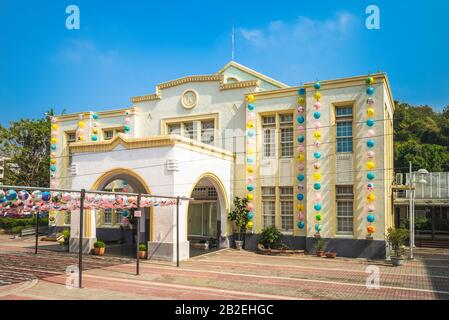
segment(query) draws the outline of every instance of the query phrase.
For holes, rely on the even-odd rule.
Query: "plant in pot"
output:
[[[60,243],[61,247],[62,245],[67,252],[69,248],[70,234],[70,229],[67,228],[63,230],[62,235],[62,241]]]
[[[143,243],[140,243],[139,246],[139,258],[144,259],[148,258],[147,257],[147,244]]]
[[[277,249],[282,247],[281,238],[281,232],[275,226],[271,226],[266,228],[262,230],[259,240],[259,243],[263,245],[266,249]]]
[[[405,244],[408,237],[408,230],[400,228],[398,229],[389,228],[386,235],[386,239],[389,245],[393,252],[393,255],[390,256],[393,266],[399,266],[403,265],[404,258],[403,256],[404,252],[403,247]]]
[[[246,232],[247,227],[249,220],[248,214],[249,210],[247,207],[248,203],[248,199],[246,198],[234,197],[234,209],[230,213],[228,219],[235,224],[238,230],[238,240],[235,241],[237,250],[241,250],[243,246],[242,234]]]
[[[95,254],[98,255],[102,256],[104,255],[106,246],[104,242],[100,240],[99,240],[94,243]]]
[[[325,243],[324,242],[321,238],[317,238],[315,241],[314,245],[316,252],[316,256],[321,257],[323,256],[324,252],[324,247]]]
[[[333,249],[334,249],[332,245],[329,244],[326,248],[325,256],[328,258],[336,258],[337,254]]]

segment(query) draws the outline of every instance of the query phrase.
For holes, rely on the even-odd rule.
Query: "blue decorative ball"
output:
[[[255,131],[253,130],[248,130],[248,133],[247,133],[249,137],[254,137],[255,135]]]
[[[366,124],[370,127],[374,126],[375,124],[375,120],[371,119],[368,119],[366,122]]]
[[[315,119],[320,119],[321,115],[322,114],[318,111],[315,111],[313,115]]]
[[[368,172],[367,175],[368,180],[374,180],[375,178],[375,174],[372,172]]]
[[[316,232],[320,232],[322,228],[322,226],[321,225],[317,223],[316,225],[315,223],[315,228]]]
[[[94,135],[91,137],[92,141],[97,141],[98,139],[97,135]]]
[[[299,88],[298,90],[298,94],[301,96],[305,95],[306,91],[305,88]]]
[[[374,87],[368,87],[366,92],[368,96],[369,94],[370,96],[374,94],[375,92],[375,91]]]
[[[305,120],[303,116],[299,115],[297,118],[297,122],[300,124],[303,124]]]
[[[248,110],[253,111],[255,108],[256,107],[252,104],[248,104]]]
[[[247,163],[252,163],[250,164],[254,163],[254,158],[252,157],[247,157]]]
[[[314,154],[314,158],[317,159],[321,158],[321,153],[319,152],[315,152]]]
[[[297,140],[299,143],[303,143],[305,139],[306,138],[302,135],[299,135],[297,139]]]
[[[304,195],[302,194],[297,194],[297,199],[300,201],[304,200]]]
[[[96,120],[100,117],[99,116],[98,113],[94,113],[92,116],[93,119]]]
[[[373,223],[375,220],[375,216],[371,214],[367,216],[367,220],[369,223]]]
[[[315,183],[314,186],[315,191],[316,190],[320,190],[321,188],[321,184],[319,183]]]
[[[131,129],[129,125],[125,125],[124,128],[125,132],[129,132]]]
[[[57,149],[57,145],[55,144],[51,144],[51,150],[54,151]]]
[[[50,171],[53,172],[55,172],[57,169],[55,165],[51,165],[50,167]]]
[[[373,148],[375,146],[375,142],[372,140],[368,140],[367,143],[367,147],[369,148]]]
[[[251,192],[252,191],[255,189],[253,185],[252,184],[248,184],[250,185],[247,185],[247,190]]]
[[[318,203],[314,205],[314,209],[317,211],[320,211],[322,209],[322,205]]]
[[[253,212],[249,212],[248,215],[248,219],[251,220],[253,219]]]
[[[42,200],[45,202],[49,202],[52,198],[51,193],[47,191],[46,191],[42,193]]]
[[[304,175],[301,174],[297,176],[297,178],[299,181],[303,181],[305,179]]]
[[[303,229],[305,226],[304,222],[303,221],[299,221],[297,224],[297,226],[299,229]]]
[[[5,195],[7,200],[9,201],[13,201],[17,200],[18,195],[16,191],[14,190],[8,190]]]
[[[320,82],[316,82],[314,85],[314,87],[317,91],[318,90],[322,87],[321,86]]]

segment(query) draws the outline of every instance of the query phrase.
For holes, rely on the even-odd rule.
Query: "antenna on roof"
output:
[[[232,42],[231,57],[231,61],[234,61],[235,45],[235,33],[234,22],[234,18],[232,18]]]

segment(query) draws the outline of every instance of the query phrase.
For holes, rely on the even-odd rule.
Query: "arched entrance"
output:
[[[134,256],[136,252],[137,226],[137,218],[134,217],[134,210],[122,209],[124,210],[114,209],[102,209],[96,211],[96,238],[103,241],[107,244],[106,254],[124,256]],[[92,189],[98,191],[107,191],[129,193],[139,193],[150,194],[151,192],[143,179],[135,173],[126,169],[115,169],[105,174],[97,180]],[[142,212],[140,232],[140,243],[147,243],[152,237],[151,223],[152,217],[152,208],[146,208],[141,210]]]
[[[191,257],[213,251],[223,247],[229,247],[226,236],[227,228],[227,220],[228,202],[226,194],[222,185],[218,178],[210,174],[206,174],[199,179],[193,188],[190,197],[196,200],[190,200],[187,215],[187,239],[190,243],[190,255]]]

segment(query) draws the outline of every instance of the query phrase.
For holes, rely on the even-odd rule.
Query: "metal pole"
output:
[[[137,220],[136,240],[136,275],[139,275],[140,273],[140,259],[139,254],[140,236],[140,221],[141,217],[138,217]],[[141,210],[140,205],[141,196],[139,195],[137,199],[137,210]]]
[[[82,281],[83,263],[82,259],[83,251],[83,227],[84,203],[86,190],[82,188],[80,196],[80,208],[79,213],[80,211],[79,224],[79,287],[81,290],[82,286]]]
[[[177,267],[181,266],[180,265],[179,260],[179,204],[180,198],[178,195],[176,202],[176,230],[177,234],[176,241],[177,239],[176,247],[176,251]]]
[[[39,225],[39,212],[37,211],[34,213],[36,214],[36,218],[35,233],[36,233],[35,236],[35,254],[39,253],[38,252],[38,241]]]
[[[409,239],[409,259],[414,259],[413,252],[413,205],[414,207],[413,200],[413,193],[412,188],[413,184],[412,179],[413,181],[412,172],[412,162],[409,162]]]

